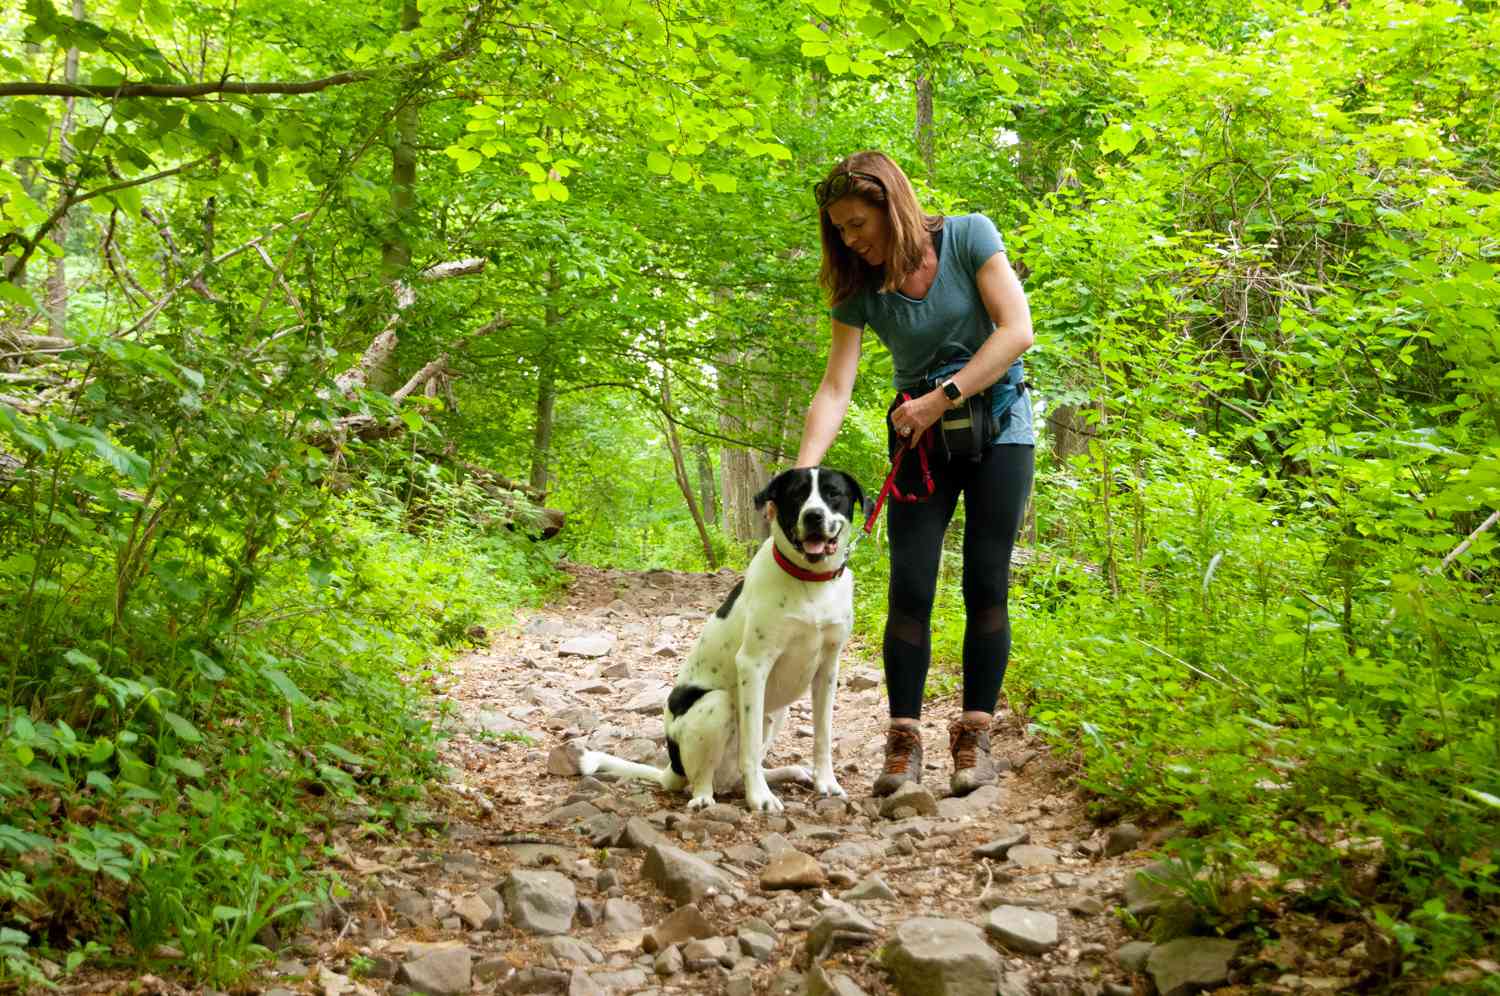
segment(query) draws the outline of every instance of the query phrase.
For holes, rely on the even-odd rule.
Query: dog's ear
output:
[[[851,475],[845,472],[840,472],[844,478],[850,490],[854,500],[862,513],[867,507],[867,499],[858,481]]]
[[[792,471],[788,470],[776,475],[753,499],[755,509],[759,510],[763,508],[768,501],[778,501],[784,485]]]

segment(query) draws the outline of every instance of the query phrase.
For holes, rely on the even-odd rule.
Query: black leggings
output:
[[[931,616],[944,535],[961,492],[966,495],[962,584],[966,615],[963,651],[963,711],[993,713],[1008,662],[1011,640],[1007,605],[1010,559],[1032,483],[1035,453],[1032,446],[1002,444],[990,447],[978,462],[963,457],[946,464],[939,457],[930,466],[936,491],[926,502],[889,504],[888,534],[892,552],[887,621],[884,636],[884,663],[891,718],[919,718],[931,654]],[[907,463],[917,463],[915,454],[907,454],[902,467],[903,491],[908,491]]]

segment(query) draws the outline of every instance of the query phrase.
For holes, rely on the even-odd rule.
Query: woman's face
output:
[[[827,216],[847,247],[861,257],[867,265],[878,266],[884,263],[889,248],[890,228],[885,208],[870,203],[858,196],[846,196],[826,207]]]

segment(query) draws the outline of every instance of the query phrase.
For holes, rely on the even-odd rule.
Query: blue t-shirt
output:
[[[959,370],[995,330],[976,283],[977,272],[994,254],[1006,251],[992,220],[977,213],[945,218],[937,273],[925,297],[918,301],[897,291],[881,292],[872,286],[862,289],[832,309],[833,319],[857,328],[870,327],[892,354],[895,372],[893,380],[897,390],[930,389],[930,377]],[[1021,392],[1010,406],[1010,416],[996,442],[1035,445],[1029,394]],[[1019,358],[1004,379],[1015,385],[1021,382],[1025,374]],[[993,391],[998,408],[1005,390]]]

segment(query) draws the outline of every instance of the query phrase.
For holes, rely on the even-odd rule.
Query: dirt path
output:
[[[1113,913],[1128,872],[1146,862],[1139,851],[1103,858],[1106,831],[1087,822],[1062,770],[1004,714],[995,722],[995,756],[1003,770],[999,789],[947,801],[946,727],[958,710],[954,701],[933,702],[922,720],[936,812],[883,817],[867,791],[880,763],[885,698],[875,657],[855,645],[846,653],[835,712],[837,769],[850,800],[818,800],[796,786],[779,789],[786,814],[752,817],[734,796],[702,814],[688,814],[681,798],[641,787],[549,773],[564,740],[586,736],[591,746],[641,760],[662,759],[660,704],[704,620],[735,582],[735,575],[641,574],[573,568],[574,584],[560,600],[456,663],[443,694],[451,786],[437,793],[439,832],[426,844],[347,840],[346,873],[361,889],[299,943],[270,985],[329,994],[374,992],[763,993],[793,992],[890,993],[906,989],[881,966],[878,953],[902,923],[920,915],[983,927],[1000,904],[1030,937],[1005,942],[992,928],[982,960],[993,957],[1003,993],[1129,993],[1131,978],[1116,958],[1126,936]],[[773,764],[811,763],[810,706],[800,702],[770,756]],[[689,857],[651,877],[649,844],[664,844],[669,867],[678,849],[706,861],[707,887],[663,878],[700,873]],[[808,932],[828,936],[830,919],[837,929],[821,960],[807,957]],[[994,854],[1024,835],[1026,843],[993,860],[975,857],[974,849],[998,841]],[[771,888],[777,874],[807,887]],[[1048,941],[1046,917],[1056,917],[1056,941]],[[689,900],[701,916],[674,911]]]

